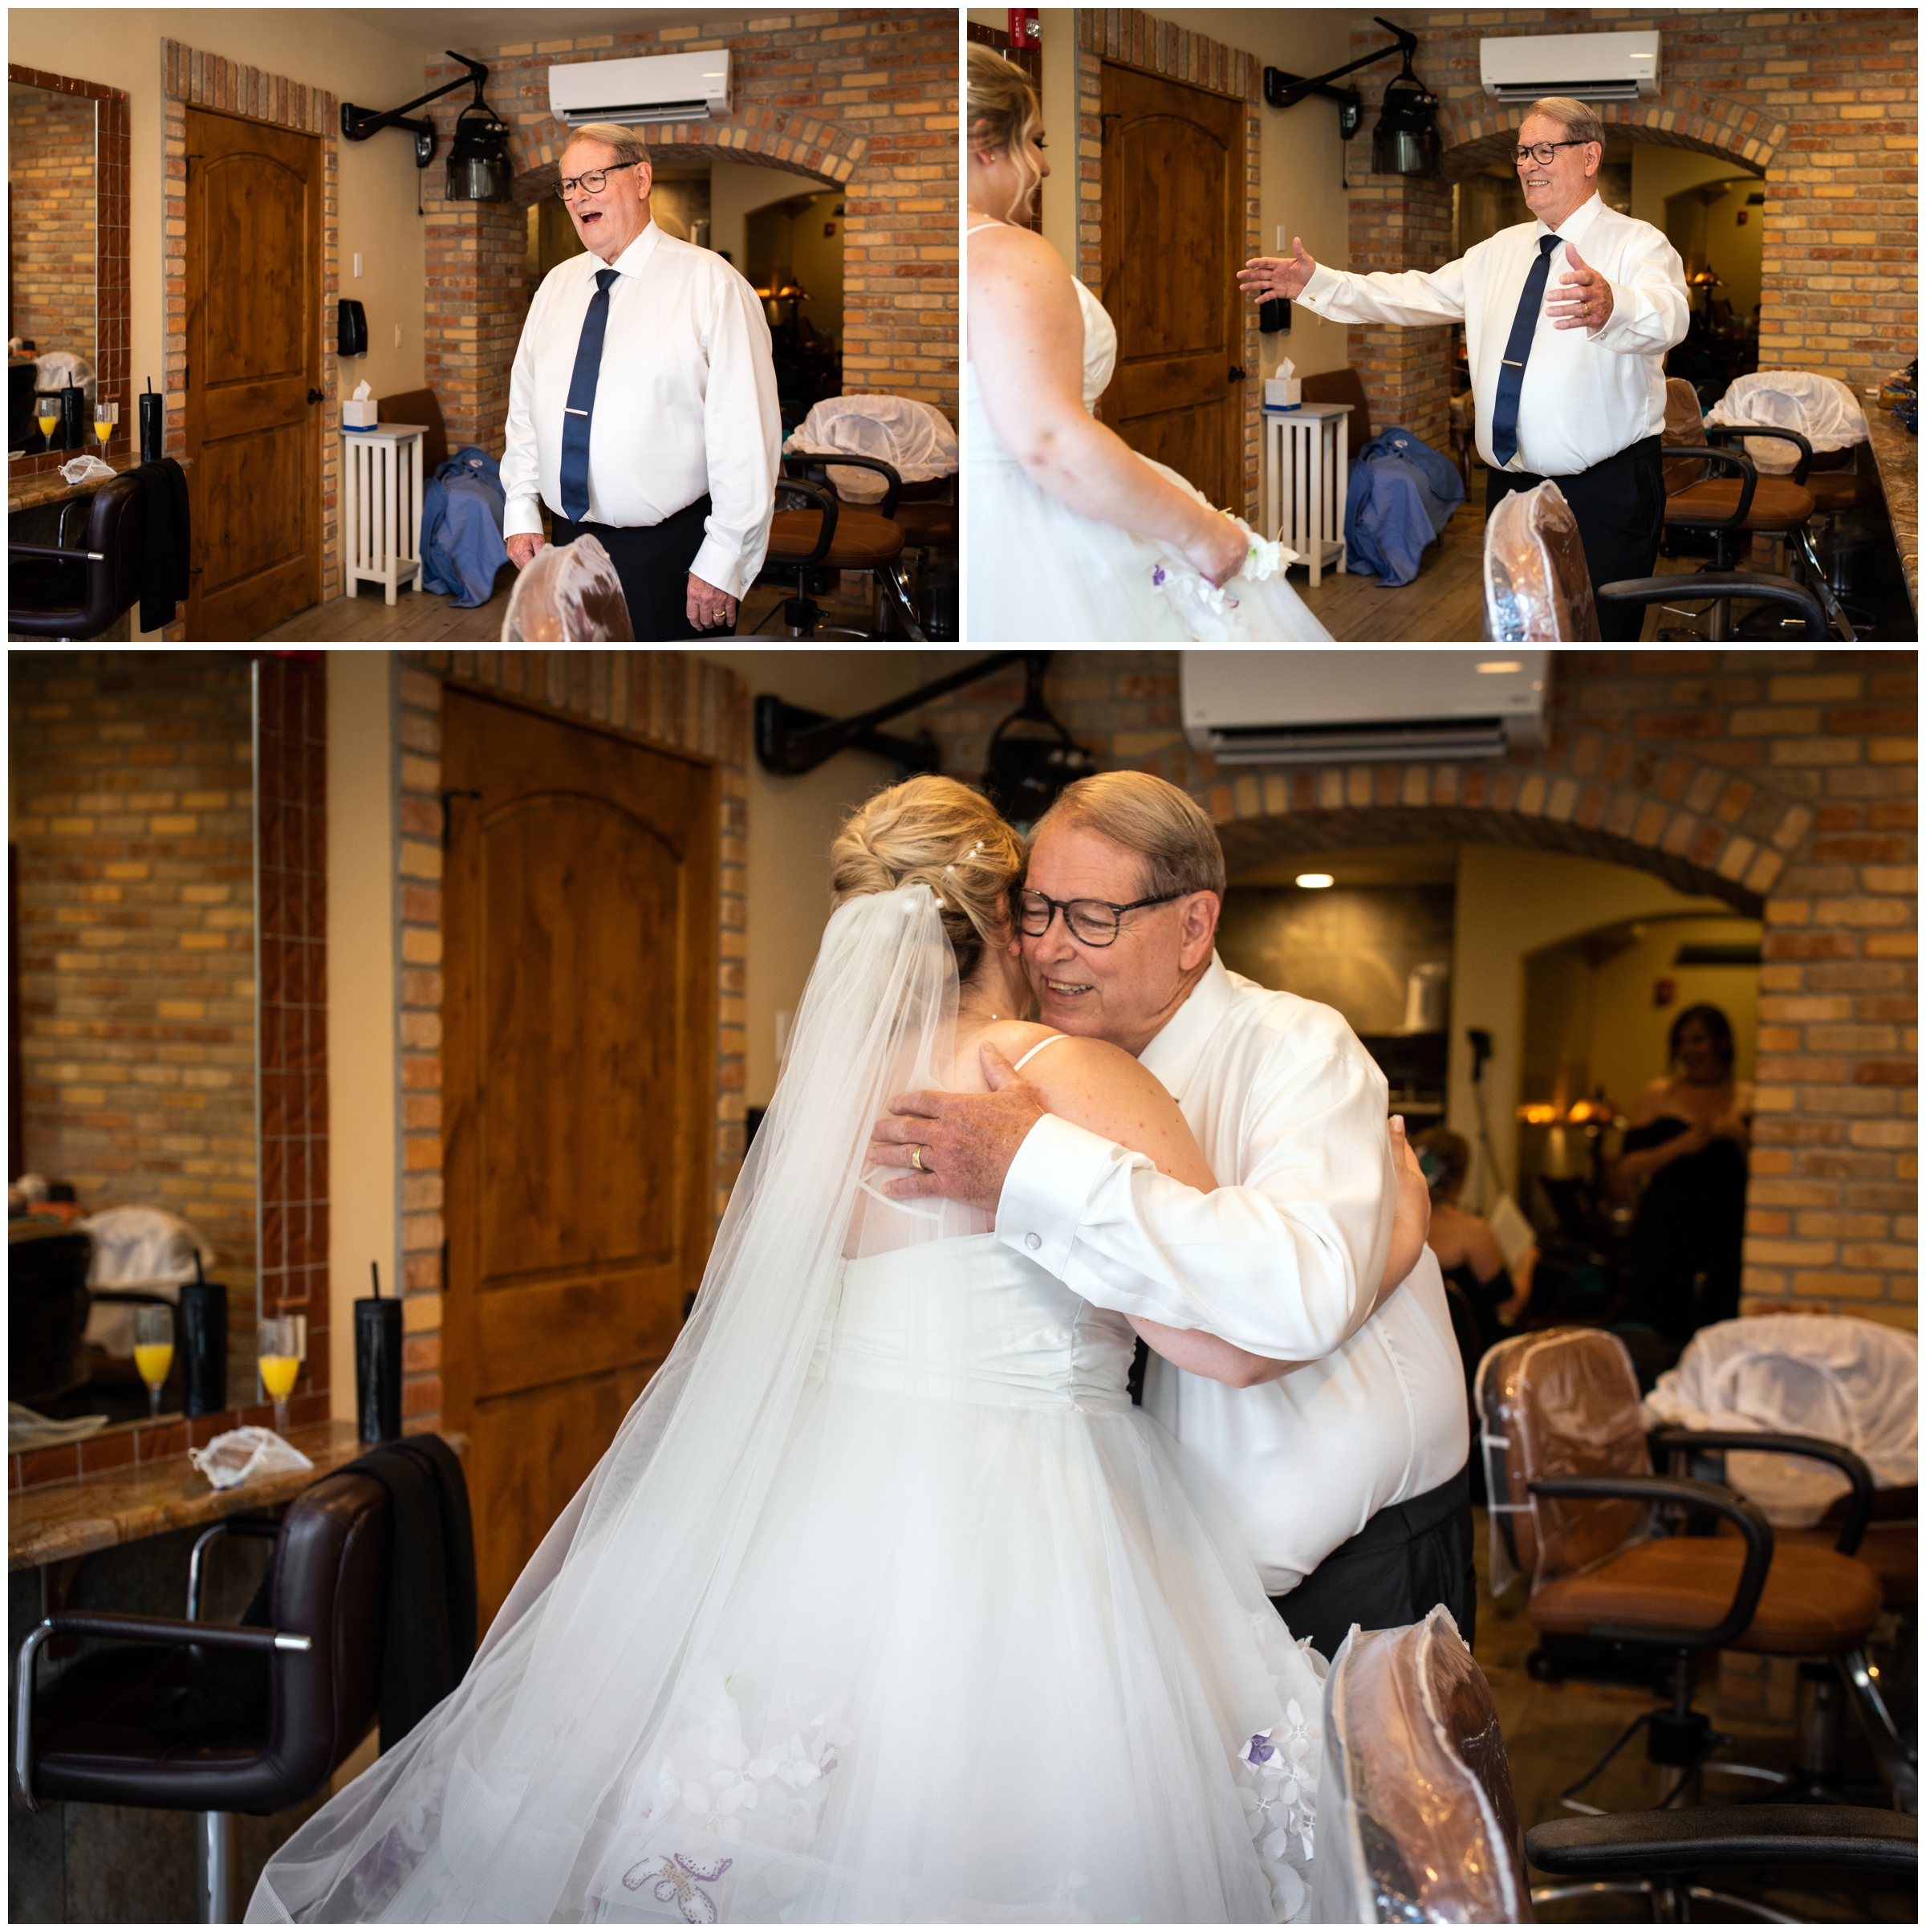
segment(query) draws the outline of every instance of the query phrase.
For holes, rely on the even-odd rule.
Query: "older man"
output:
[[[1660,230],[1604,206],[1595,189],[1605,132],[1593,110],[1574,99],[1552,96],[1536,102],[1522,123],[1513,157],[1533,222],[1506,228],[1435,272],[1352,274],[1317,264],[1294,237],[1292,259],[1254,258],[1239,274],[1240,284],[1258,298],[1290,297],[1315,314],[1347,323],[1423,326],[1464,321],[1476,414],[1476,444],[1488,470],[1487,512],[1508,493],[1554,480],[1573,510],[1593,585],[1651,575],[1663,526],[1664,491],[1659,452],[1665,413],[1664,353],[1687,334],[1690,303],[1680,258]],[[1599,619],[1606,641],[1637,641],[1644,612],[1601,608]],[[1562,249],[1562,271],[1547,293],[1552,257]]]
[[[1258,1356],[1308,1364],[1278,1380],[1240,1389],[1178,1372],[1153,1356],[1144,1403],[1218,1478],[1273,1599],[1293,1630],[1330,1655],[1354,1621],[1370,1629],[1412,1623],[1442,1601],[1470,1639],[1474,1612],[1463,1377],[1438,1267],[1430,1251],[1379,1304],[1395,1199],[1384,1078],[1339,1014],[1229,973],[1213,948],[1225,872],[1214,827],[1188,795],[1149,775],[1120,771],[1074,784],[1037,828],[1019,912],[1025,958],[1045,1022],[1071,1034],[1104,1039],[1140,1058],[1176,1097],[1221,1186],[1205,1195],[1161,1175],[1148,1159],[1044,1112],[1029,1084],[986,1048],[992,1094],[904,1096],[871,1149],[881,1163],[929,1170],[887,1185],[894,1195],[941,1194],[995,1211],[998,1239],[1038,1261],[1095,1304],[1180,1328],[1207,1330]]]
[[[587,253],[562,262],[545,278],[531,304],[514,364],[501,478],[506,497],[505,535],[510,558],[522,569],[543,546],[540,502],[548,504],[556,544],[593,534],[615,562],[637,640],[685,639],[727,634],[766,555],[782,434],[769,329],[755,291],[721,257],[669,237],[650,219],[651,168],[645,144],[625,127],[596,123],[576,130],[561,160],[560,195]]]

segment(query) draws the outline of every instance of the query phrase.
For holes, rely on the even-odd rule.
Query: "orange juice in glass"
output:
[[[111,438],[119,421],[119,404],[100,400],[95,405],[93,414],[94,431],[100,443],[104,446]]]
[[[140,1377],[147,1387],[150,1396],[150,1419],[159,1416],[160,1396],[170,1372],[175,1351],[173,1309],[169,1306],[143,1306],[136,1311],[135,1323],[135,1361]]]
[[[274,1405],[277,1431],[285,1436],[288,1427],[287,1402],[299,1378],[302,1363],[302,1337],[298,1318],[282,1315],[262,1320],[258,1339],[258,1366],[262,1386]]]

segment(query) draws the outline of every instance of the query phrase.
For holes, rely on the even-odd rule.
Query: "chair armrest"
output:
[[[39,545],[9,543],[8,548],[9,555],[23,555],[79,562],[105,562],[105,554],[102,553]]]
[[[1770,1524],[1757,1506],[1718,1486],[1680,1478],[1627,1474],[1607,1477],[1563,1477],[1541,1478],[1527,1483],[1528,1494],[1557,1499],[1627,1499],[1675,1503],[1693,1511],[1711,1511],[1737,1523],[1748,1545],[1740,1576],[1728,1613],[1717,1625],[1705,1631],[1604,1624],[1588,1625],[1588,1634],[1605,1640],[1657,1644],[1672,1649],[1722,1648],[1747,1628],[1756,1610],[1772,1560],[1774,1539]]]
[[[311,1639],[307,1636],[251,1627],[215,1625],[141,1615],[94,1613],[62,1613],[43,1618],[23,1641],[17,1659],[14,1761],[15,1777],[22,1796],[30,1810],[40,1808],[32,1786],[32,1717],[37,1656],[44,1641],[57,1632],[154,1644],[192,1644],[207,1648],[260,1652],[311,1650]]]
[[[778,479],[776,489],[792,490],[807,495],[815,502],[823,518],[817,547],[810,556],[793,563],[785,563],[784,567],[808,568],[821,562],[832,547],[839,510],[838,502],[831,490],[804,478],[786,474]]]
[[[221,1519],[197,1536],[190,1552],[189,1573],[186,1617],[189,1621],[198,1621],[204,1552],[210,1544],[224,1535],[234,1535],[270,1540],[278,1539],[282,1525],[271,1518],[238,1516]]]
[[[1614,1813],[1551,1820],[1532,1827],[1525,1836],[1530,1864],[1552,1875],[1591,1877],[1619,1874],[1772,1867],[1820,1867],[1911,1875],[1917,1871],[1917,1819],[1895,1811],[1832,1805],[1763,1804]]]
[[[832,465],[865,469],[884,477],[887,489],[880,514],[892,519],[903,487],[900,474],[887,462],[860,455],[840,454],[828,457],[814,452],[786,457],[785,466],[793,463],[825,470]]]
[[[1757,482],[1757,466],[1741,452],[1702,445],[1664,445],[1660,451],[1661,462],[1676,458],[1699,458],[1737,470],[1742,479],[1737,508],[1731,518],[1721,523],[1694,524],[1693,527],[1718,531],[1737,529],[1749,514]]]
[[[1822,640],[1831,636],[1823,608],[1804,588],[1792,580],[1765,573],[1707,571],[1615,581],[1595,588],[1595,602],[1642,605],[1676,600],[1687,602],[1727,596],[1747,596],[1785,606],[1799,612],[1805,620],[1806,637]]]
[[[1796,445],[1801,454],[1790,480],[1797,486],[1803,486],[1814,454],[1810,441],[1797,432],[1784,428],[1748,425],[1744,427],[1723,426],[1705,429],[1707,439],[1729,442],[1755,436],[1771,437],[1790,441]]]
[[[1718,1450],[1784,1454],[1829,1463],[1847,1474],[1851,1485],[1852,1498],[1845,1523],[1835,1547],[1838,1554],[1854,1556],[1861,1544],[1873,1507],[1875,1483],[1870,1467],[1852,1451],[1828,1440],[1800,1435],[1665,1428],[1651,1433],[1648,1439],[1656,1450]]]

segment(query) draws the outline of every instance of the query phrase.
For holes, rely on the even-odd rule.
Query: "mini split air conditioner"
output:
[[[549,67],[550,110],[555,119],[572,128],[598,121],[642,126],[725,117],[729,111],[729,53],[718,51],[587,62]]]
[[[1224,764],[1334,763],[1492,756],[1542,745],[1548,653],[1483,651],[1278,652],[1188,651],[1181,654],[1180,699],[1184,728],[1192,746]]]
[[[1560,96],[1589,101],[1629,101],[1656,97],[1659,83],[1659,32],[1651,31],[1492,39],[1480,42],[1481,76],[1486,95],[1502,104],[1528,104],[1541,97]]]

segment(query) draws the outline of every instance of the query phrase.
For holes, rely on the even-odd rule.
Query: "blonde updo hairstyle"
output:
[[[1027,75],[986,47],[974,43],[969,48],[967,123],[971,148],[1009,159],[1025,185],[1011,211],[1013,219],[1023,218],[1043,177],[1030,137],[1041,116],[1040,100]]]
[[[1026,858],[1022,841],[981,794],[950,778],[924,775],[877,792],[846,820],[832,843],[831,884],[835,907],[854,897],[920,884],[928,886],[941,904],[943,928],[954,952],[960,980],[967,981],[978,966],[985,945],[1007,942],[1011,891],[1022,878]]]

